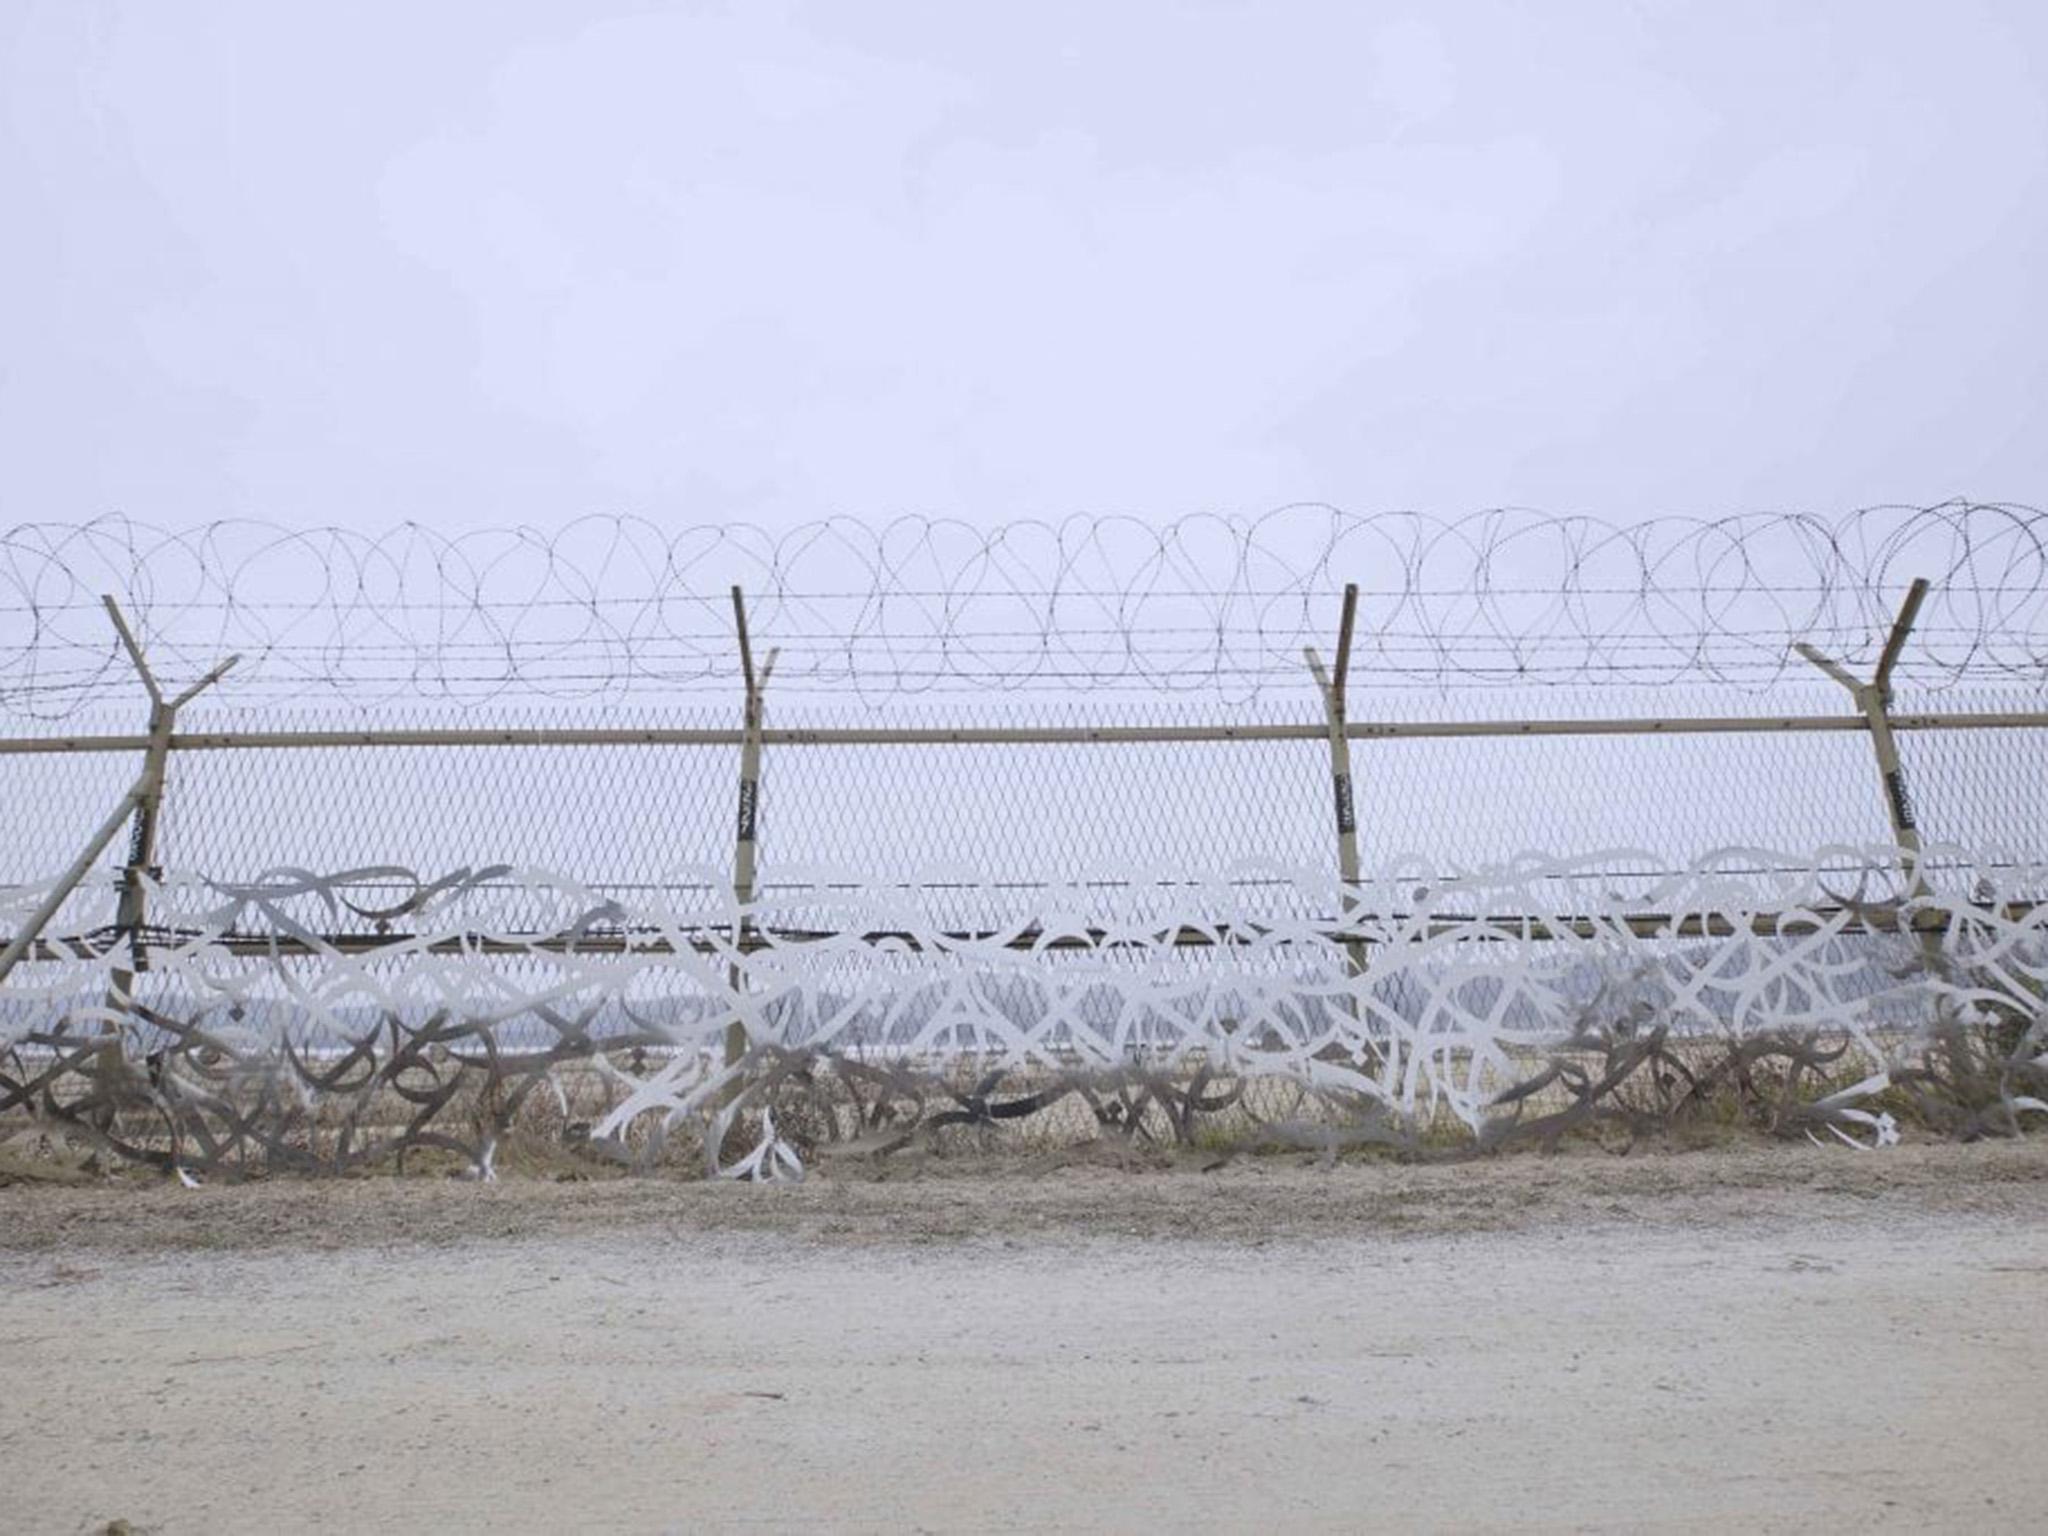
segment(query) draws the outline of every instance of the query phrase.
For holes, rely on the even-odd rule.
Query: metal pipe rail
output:
[[[175,752],[365,748],[620,746],[634,745],[743,746],[749,734],[741,728],[563,727],[559,728],[403,728],[342,730],[179,732],[169,735],[168,747]],[[1233,741],[1328,741],[1327,723],[1042,727],[763,727],[759,742],[773,746],[1189,743]],[[1347,721],[1342,732],[1350,740],[1510,737],[1868,732],[1868,718],[1856,715],[1545,719],[1465,721]],[[1889,718],[1893,731],[2048,729],[2048,711],[1900,714]],[[0,738],[0,756],[140,752],[152,745],[148,734]]]

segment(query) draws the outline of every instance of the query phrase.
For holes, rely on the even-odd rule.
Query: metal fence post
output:
[[[127,938],[132,968],[114,971],[107,1001],[110,1009],[132,1003],[134,972],[147,966],[141,931],[147,914],[144,877],[155,870],[155,852],[171,742],[178,711],[196,695],[219,680],[241,659],[233,654],[173,699],[165,699],[143,652],[113,595],[103,595],[102,600],[121,642],[136,669],[151,702],[143,772],[136,785],[137,796],[128,857],[124,867],[115,928]]]
[[[1304,655],[1324,700],[1331,765],[1340,876],[1344,887],[1340,902],[1342,923],[1348,928],[1355,914],[1360,866],[1350,750],[1346,713],[1348,672],[1358,595],[1356,583],[1345,586],[1334,667],[1327,672],[1315,647],[1304,647]],[[1366,970],[1363,941],[1352,936],[1345,941],[1352,976]]]
[[[1931,585],[1925,577],[1914,579],[1891,628],[1871,682],[1865,683],[1813,646],[1801,641],[1794,644],[1798,653],[1845,688],[1864,715],[1876,757],[1889,816],[1911,900],[1924,900],[1930,893],[1923,868],[1923,844],[1890,719],[1892,673]],[[1932,961],[1940,959],[1940,934],[1922,930],[1922,946]]]
[[[763,695],[780,649],[771,649],[758,676],[755,669],[743,593],[739,585],[733,585],[731,595],[745,690],[745,698],[734,865],[733,892],[741,911],[734,931],[735,950],[743,950],[749,923],[745,909],[756,897],[760,761],[764,712]],[[727,1028],[724,1053],[727,1066],[737,1063],[748,1050],[748,1035],[743,1021],[736,1016]],[[730,984],[736,997],[744,985],[743,972],[736,961],[730,972]]]

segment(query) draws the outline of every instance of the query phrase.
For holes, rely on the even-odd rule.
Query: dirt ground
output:
[[[2048,1137],[2024,1143],[1855,1150],[1779,1147],[1613,1157],[1590,1151],[1430,1167],[1246,1159],[1214,1171],[1068,1157],[1038,1165],[947,1163],[762,1188],[662,1180],[281,1182],[190,1190],[163,1183],[0,1188],[0,1529],[30,1531],[139,1530],[1175,1529],[2038,1528],[2048,1476]]]

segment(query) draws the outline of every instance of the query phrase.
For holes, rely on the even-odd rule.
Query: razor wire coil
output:
[[[1249,518],[1203,515],[1154,526],[1126,517],[1081,517],[979,529],[958,521],[904,518],[872,527],[837,518],[780,534],[738,524],[665,529],[638,518],[586,518],[549,532],[523,527],[447,535],[419,526],[293,530],[241,519],[170,530],[124,517],[0,528],[0,716],[57,721],[132,693],[133,675],[100,606],[103,592],[122,604],[160,676],[198,677],[229,651],[244,657],[216,699],[249,709],[317,701],[366,710],[421,700],[460,710],[487,705],[608,704],[733,693],[740,677],[728,589],[741,588],[757,654],[776,649],[775,693],[883,705],[911,697],[1079,692],[1251,702],[1308,687],[1302,648],[1332,646],[1343,586],[1362,592],[1350,683],[1354,690],[1698,685],[1756,693],[1811,674],[1792,644],[1818,643],[1852,668],[1870,666],[1914,577],[1934,584],[1899,672],[1919,688],[2048,679],[2048,514],[2018,505],[1954,502],[1820,517],[1654,518],[1630,526],[1511,510],[1452,520],[1296,505]]]

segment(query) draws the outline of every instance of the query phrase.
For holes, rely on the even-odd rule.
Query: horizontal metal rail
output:
[[[403,728],[344,730],[179,732],[168,738],[173,752],[371,748],[630,746],[741,746],[745,733],[740,729],[562,727],[558,728]],[[874,727],[764,728],[761,742],[777,746],[1187,743],[1237,741],[1327,741],[1328,725],[1320,724],[1215,724],[1043,727]],[[1736,734],[1865,732],[1869,724],[1862,714],[1817,716],[1534,719],[1491,721],[1351,721],[1343,729],[1352,740],[1498,737]],[[1890,718],[1894,731],[2048,729],[2048,711],[1898,714]],[[150,744],[146,734],[0,738],[0,755],[75,754],[141,752]]]
[[[1941,933],[1959,918],[1972,915],[2009,923],[2025,922],[2040,904],[2025,902],[1922,907],[1909,914],[1892,905],[1803,907],[1781,912],[1756,912],[1739,921],[1717,914],[1636,913],[1611,916],[1440,915],[1418,923],[1409,914],[1363,914],[1348,923],[1320,923],[1308,935],[1329,944],[1406,942],[1462,935],[1490,942],[1607,938],[1623,930],[1638,938],[1796,937],[1832,929],[1844,935]],[[767,927],[748,924],[736,945],[729,925],[702,925],[680,941],[650,933],[456,933],[433,938],[391,933],[337,933],[311,937],[230,932],[207,941],[209,950],[243,956],[302,958],[327,954],[364,955],[397,950],[410,954],[512,956],[536,954],[609,955],[727,954],[841,939],[839,931]],[[1275,930],[1260,924],[1183,925],[1134,938],[1100,929],[1049,937],[1035,927],[1014,932],[958,930],[925,937],[906,930],[866,930],[855,936],[864,944],[922,952],[930,941],[956,946],[999,944],[1004,950],[1040,952],[1091,951],[1157,947],[1212,948],[1271,943]],[[29,958],[42,961],[94,958],[128,941],[125,931],[110,929],[42,940],[29,947]],[[143,950],[175,948],[193,936],[146,928],[138,934]],[[1401,930],[1394,941],[1383,930],[1388,924]]]

